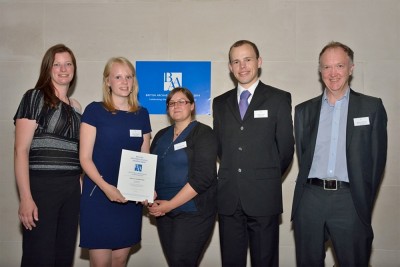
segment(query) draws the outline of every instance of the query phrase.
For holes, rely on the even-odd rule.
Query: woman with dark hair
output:
[[[80,246],[89,249],[90,262],[91,266],[126,266],[131,247],[141,241],[142,210],[142,204],[126,200],[117,187],[121,154],[123,149],[145,153],[149,153],[151,128],[148,110],[138,104],[138,85],[135,70],[131,62],[122,56],[109,59],[104,69],[103,76],[103,102],[93,102],[87,106],[83,115],[81,127],[80,160],[85,173],[83,184],[81,203],[80,230]]]
[[[193,94],[187,89],[178,87],[172,90],[167,97],[166,104],[169,117],[174,124],[159,131],[154,138],[151,147],[151,153],[158,155],[156,182],[157,199],[149,208],[150,214],[157,216],[157,227],[161,243],[169,266],[183,266],[187,267],[199,265],[200,258],[212,233],[215,221],[216,211],[216,187],[217,183],[216,172],[217,145],[215,135],[210,127],[194,120],[195,104]]]
[[[76,76],[76,62],[73,52],[63,44],[58,44],[48,49],[43,58],[39,77],[34,89],[30,89],[24,94],[14,118],[15,128],[15,138],[14,155],[15,175],[20,198],[20,202],[18,214],[23,227],[23,252],[21,266],[72,266],[76,242],[78,223],[80,195],[80,181],[81,169],[79,161],[78,148],[81,105],[76,100],[69,98],[69,89],[73,86]]]

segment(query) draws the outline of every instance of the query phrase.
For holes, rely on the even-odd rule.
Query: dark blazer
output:
[[[243,210],[248,216],[268,216],[282,213],[282,176],[290,164],[293,158],[294,148],[293,125],[291,113],[291,94],[264,84],[260,81],[255,91],[243,121],[240,116],[237,98],[237,87],[215,98],[213,104],[214,129],[218,142],[218,154],[220,161],[220,167],[218,173],[218,212],[223,215],[232,215],[240,202]],[[255,111],[268,111],[259,118],[255,118]]]
[[[370,224],[372,209],[378,188],[380,184],[386,161],[387,147],[387,116],[381,99],[361,94],[351,90],[350,92],[347,122],[346,139],[346,150],[347,166],[351,193],[358,214],[365,223]],[[292,209],[292,220],[302,196],[304,183],[305,184],[309,174],[313,158],[316,143],[322,99],[322,95],[295,106],[295,126],[296,150],[299,166],[299,172],[296,183]],[[354,119],[369,117],[369,125],[355,126]]]

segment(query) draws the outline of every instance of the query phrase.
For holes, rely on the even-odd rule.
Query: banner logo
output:
[[[196,104],[196,115],[210,115],[211,89],[211,61],[136,61],[136,72],[140,90],[138,96],[140,104],[148,110],[150,114],[166,114],[166,99],[168,95],[174,88],[181,87],[189,89],[193,94]]]
[[[182,87],[182,73],[180,72],[164,72],[164,91],[171,91],[175,88],[178,87]]]

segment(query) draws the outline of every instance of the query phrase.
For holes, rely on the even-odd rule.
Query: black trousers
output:
[[[26,267],[51,267],[55,266],[60,267],[71,267],[73,264],[76,243],[79,215],[80,191],[79,174],[74,176],[54,177],[30,177],[31,192],[34,200],[38,208],[39,221],[35,222],[37,226],[30,230],[26,230],[23,226],[23,252],[21,266]]]
[[[324,267],[325,251],[325,242],[329,239],[331,239],[337,260],[340,267],[368,266],[370,257],[373,237],[372,225],[363,223],[358,216],[354,206],[349,188],[341,188],[336,191],[329,191],[325,190],[321,187],[306,184],[298,209],[293,219],[296,253],[297,266],[312,267]]]
[[[197,213],[188,213],[183,212],[176,214],[169,214],[157,218],[157,228],[162,247],[168,263],[169,267],[184,267],[199,266],[199,261],[212,234],[216,218],[215,214],[204,216]]]
[[[250,248],[251,266],[268,267],[275,267],[279,266],[279,215],[267,216],[249,216],[243,212],[240,205],[233,215],[219,215],[219,225],[220,239],[222,262],[222,266],[229,267],[242,267],[246,266],[248,246]]]

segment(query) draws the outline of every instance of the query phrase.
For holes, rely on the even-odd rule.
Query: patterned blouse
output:
[[[29,158],[29,166],[31,174],[59,174],[72,175],[81,173],[78,150],[79,136],[79,128],[81,119],[81,115],[71,106],[61,101],[55,109],[44,105],[44,96],[42,91],[38,89],[31,89],[26,92],[23,97],[14,118],[14,124],[17,119],[25,118],[31,120],[35,120],[38,125],[35,131],[30,149]]]

